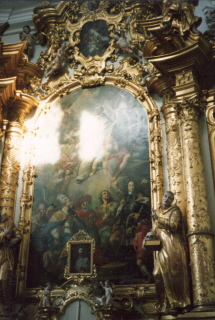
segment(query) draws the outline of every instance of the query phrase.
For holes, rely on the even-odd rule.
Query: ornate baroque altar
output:
[[[215,183],[215,161],[214,138],[215,129],[214,54],[214,27],[212,19],[207,10],[208,31],[203,34],[197,30],[202,20],[194,14],[198,1],[169,0],[165,1],[61,1],[55,6],[46,1],[35,6],[32,18],[37,33],[29,39],[27,30],[17,43],[5,44],[3,35],[0,44],[0,63],[1,147],[2,153],[0,187],[2,212],[14,219],[18,214],[18,229],[22,236],[13,277],[16,281],[13,299],[14,306],[21,306],[20,310],[10,315],[10,319],[68,319],[74,312],[71,305],[81,320],[80,302],[89,308],[89,314],[98,319],[215,319],[215,287],[213,235],[209,210],[207,185],[201,141],[201,123],[206,123],[212,167],[211,174]],[[190,312],[176,315],[158,315],[155,308],[156,302],[155,285],[150,277],[153,267],[153,254],[142,258],[148,270],[148,274],[141,271],[134,249],[135,235],[128,233],[142,223],[134,225],[132,213],[138,213],[148,221],[151,210],[155,210],[162,199],[164,188],[174,192],[175,200],[183,215],[183,230],[186,238],[192,303]],[[60,215],[71,208],[69,224],[73,224],[72,232],[66,239],[66,232],[53,243],[53,238],[46,236],[54,232],[49,223],[54,222],[62,226]],[[107,279],[111,281],[114,304],[104,305],[97,298],[102,295],[98,283]],[[77,270],[80,248],[85,251],[88,267]],[[42,48],[36,64],[30,62],[34,42]],[[135,193],[135,208],[129,208],[129,185],[132,181]],[[92,155],[97,140],[89,139],[91,132],[102,139]],[[83,139],[88,145],[87,160],[80,155],[84,148]],[[44,294],[50,291],[50,305],[45,306]],[[47,211],[43,224],[38,222],[43,209]],[[155,101],[157,96],[163,101],[160,109]],[[109,211],[102,213],[106,203]],[[20,209],[16,212],[18,200]],[[45,282],[51,282],[50,289]]]

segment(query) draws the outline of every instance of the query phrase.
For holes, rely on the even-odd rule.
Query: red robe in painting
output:
[[[136,252],[136,259],[141,259],[146,258],[146,250],[145,252],[142,248],[142,244],[145,237],[147,233],[151,230],[150,226],[144,225],[140,225],[136,226],[136,232],[137,230],[135,237],[132,241],[132,243]]]

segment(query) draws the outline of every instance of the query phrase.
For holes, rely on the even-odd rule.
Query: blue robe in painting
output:
[[[60,209],[53,214],[48,223],[45,227],[43,231],[44,242],[46,242],[46,251],[50,256],[51,251],[54,256],[55,254],[55,258],[60,258],[60,254],[65,245],[72,237],[75,234],[81,229],[85,230],[86,232],[86,225],[84,221],[80,220],[77,216],[77,215],[70,216],[65,213],[62,209]],[[59,234],[59,240],[56,244],[56,242],[52,234],[53,229],[57,229]],[[66,229],[64,225],[68,222],[68,218],[70,218],[71,219],[69,231],[71,232],[66,232],[65,229],[68,230],[68,226]],[[64,261],[61,259],[58,261],[64,264]]]
[[[44,238],[48,239],[47,240],[47,249],[50,250],[58,249],[65,245],[71,238],[74,234],[75,234],[81,229],[85,230],[86,232],[86,224],[75,215],[72,217],[73,221],[70,228],[70,232],[64,232],[64,227],[69,217],[62,211],[64,210],[57,210],[50,219],[48,223],[45,227],[43,231]],[[55,244],[54,241],[55,240],[50,232],[55,229],[58,229],[59,231],[60,240],[59,243]]]

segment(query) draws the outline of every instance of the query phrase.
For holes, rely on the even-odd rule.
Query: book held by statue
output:
[[[146,240],[145,243],[146,250],[147,249],[151,250],[156,251],[160,250],[161,246],[161,241],[159,240]]]

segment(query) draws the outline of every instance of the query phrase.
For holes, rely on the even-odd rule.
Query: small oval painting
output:
[[[79,46],[80,51],[85,57],[99,55],[101,56],[106,50],[108,48],[109,44],[110,37],[109,36],[107,26],[105,21],[101,20],[98,20],[94,22],[89,22],[84,25],[81,32],[81,40]]]

